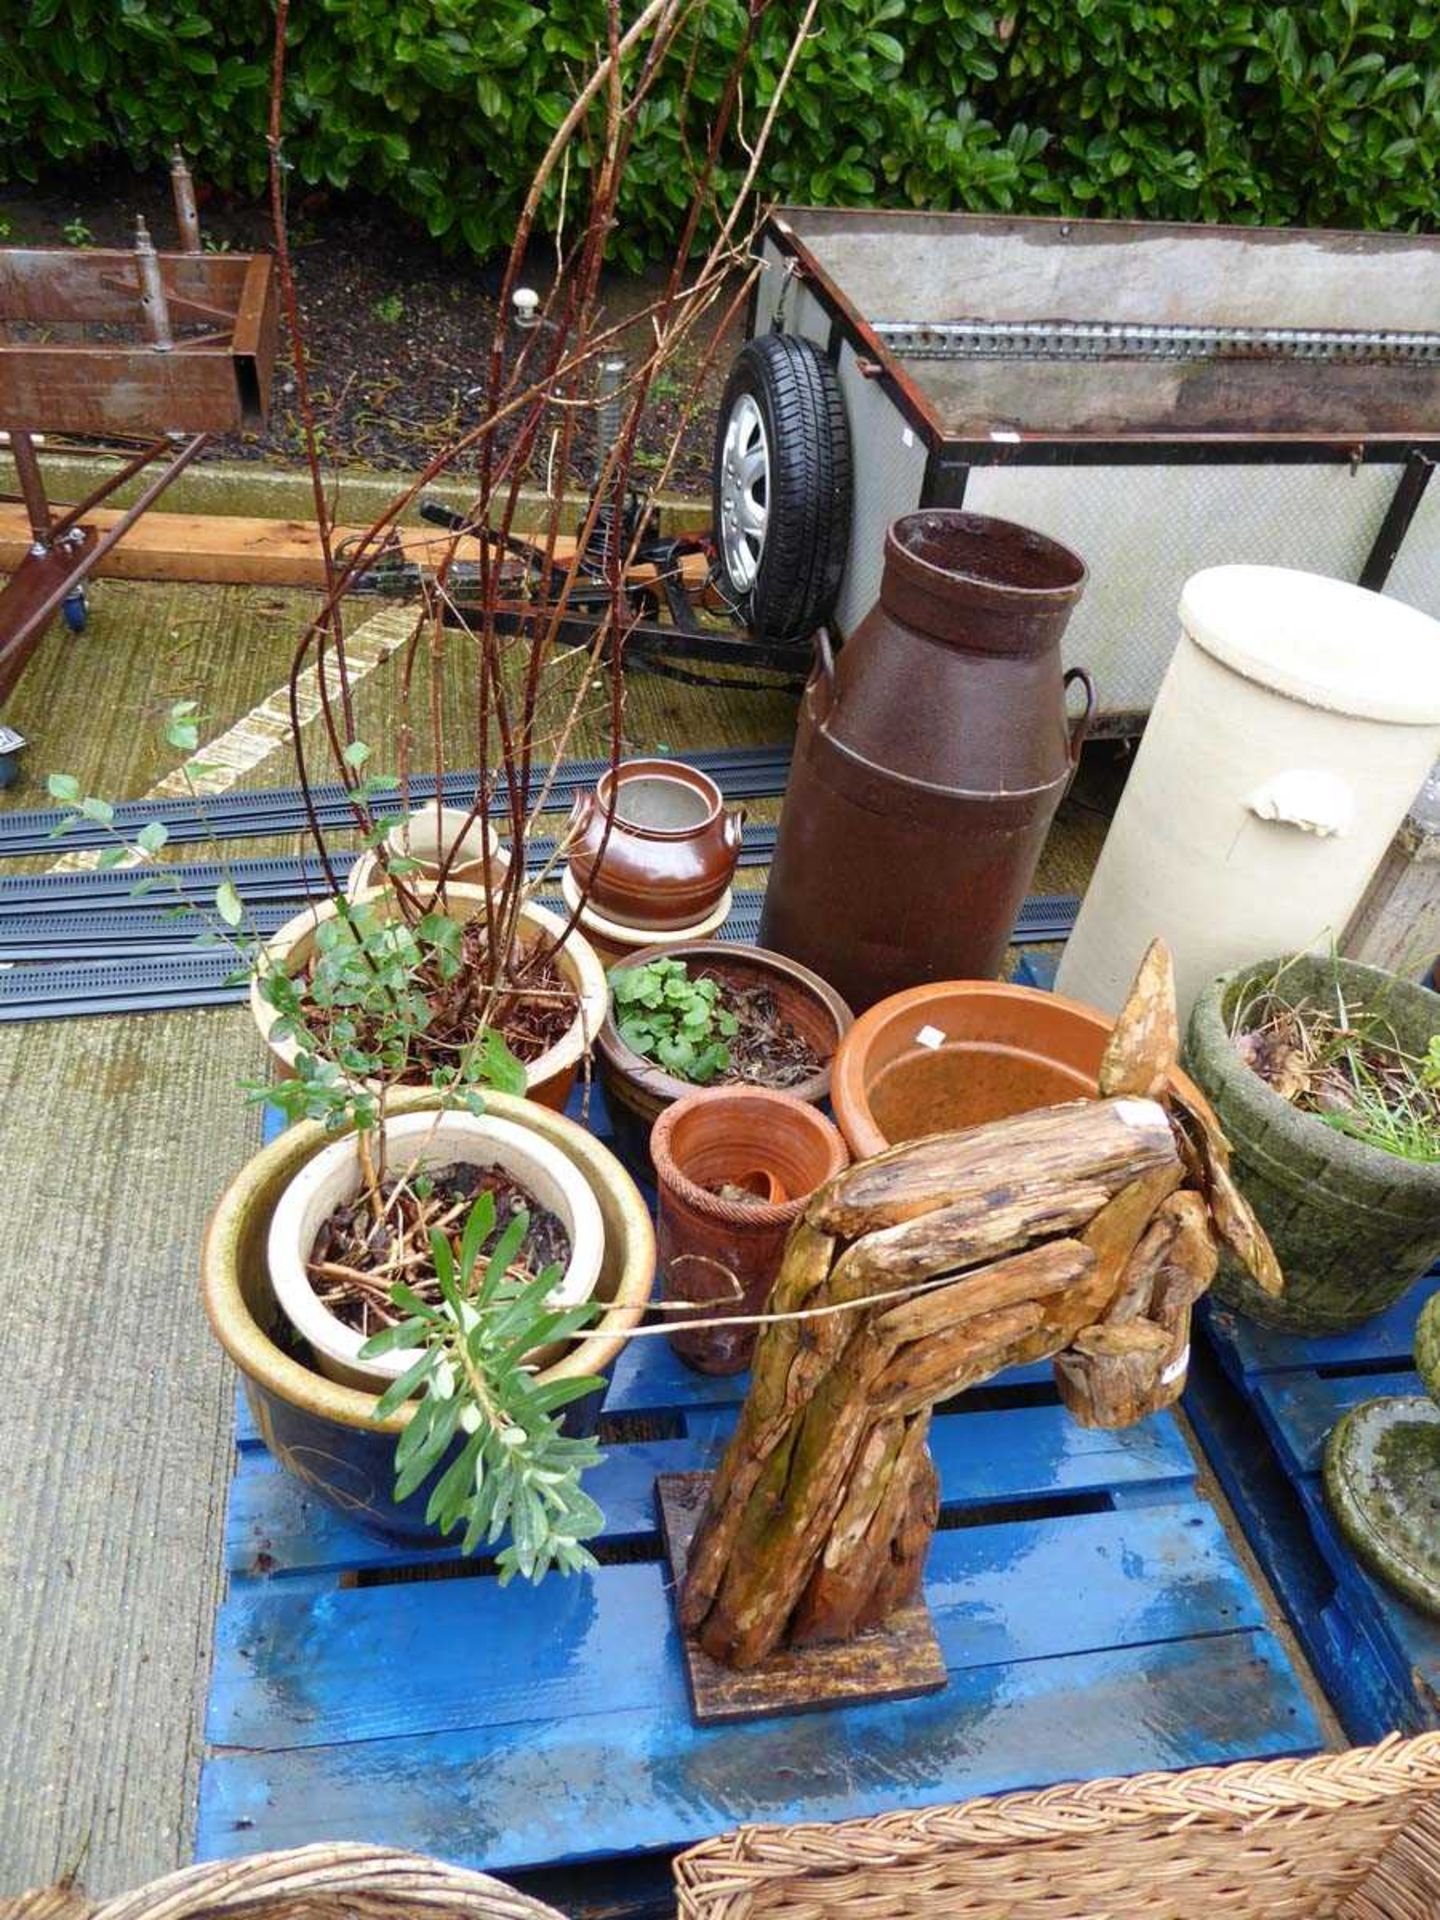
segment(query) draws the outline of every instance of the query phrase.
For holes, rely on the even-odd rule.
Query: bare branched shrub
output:
[[[715,347],[754,283],[755,187],[786,84],[818,3],[802,7],[781,73],[759,75],[752,66],[756,29],[773,0],[751,0],[747,30],[718,88],[707,72],[703,104],[694,82],[717,43],[705,32],[711,0],[607,0],[605,41],[556,130],[528,191],[502,276],[475,424],[444,443],[356,541],[337,553],[305,378],[304,349],[284,224],[282,113],[287,0],[279,0],[271,122],[272,193],[280,271],[328,578],[323,604],[302,634],[290,667],[295,743],[313,838],[336,892],[332,851],[310,794],[318,778],[340,778],[350,797],[354,826],[392,867],[376,824],[373,770],[359,741],[343,636],[350,597],[422,490],[445,474],[473,476],[474,496],[462,527],[405,547],[423,560],[422,604],[399,662],[394,768],[405,813],[417,771],[443,773],[454,757],[477,770],[468,817],[486,819],[497,799],[512,855],[502,879],[486,874],[478,1027],[541,977],[584,906],[584,894],[556,937],[521,940],[521,914],[564,853],[563,843],[540,871],[530,871],[525,852],[552,797],[552,774],[583,728],[598,722],[612,767],[621,756],[627,638],[641,605],[626,576],[655,498],[665,486]],[[657,86],[677,80],[692,167],[669,266],[642,312],[619,321],[605,313],[600,286],[624,176]],[[711,331],[661,459],[636,465],[642,416],[653,385],[707,320]],[[511,298],[526,271],[542,198],[562,201],[555,255],[533,325],[521,330],[511,322]],[[597,448],[598,367],[625,336],[628,355],[609,444]],[[296,690],[307,668],[320,664],[325,766],[319,767],[303,737]],[[733,132],[748,136],[751,159],[740,191],[722,205],[716,197],[717,158]],[[418,920],[428,903],[399,865],[388,877],[407,917]],[[540,529],[517,533],[522,496],[544,498]],[[442,689],[456,685],[455,650],[463,663],[464,711],[448,711]],[[570,530],[594,563],[584,583],[570,560]],[[571,643],[582,599],[585,644]]]

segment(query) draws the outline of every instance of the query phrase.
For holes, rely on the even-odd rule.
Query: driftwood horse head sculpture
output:
[[[1179,1043],[1171,955],[1161,942],[1151,946],[1102,1060],[1099,1096],[904,1144],[844,1171],[814,1195],[790,1237],[768,1310],[773,1313],[757,1344],[749,1393],[690,1550],[680,1620],[714,1659],[750,1668],[779,1646],[848,1639],[914,1598],[938,1512],[938,1486],[926,1443],[933,1405],[1007,1368],[1053,1356],[1060,1398],[1083,1424],[1124,1426],[1175,1401],[1185,1384],[1191,1308],[1212,1280],[1223,1243],[1271,1293],[1283,1284],[1270,1244],[1228,1173],[1229,1147],[1210,1113],[1176,1086]]]

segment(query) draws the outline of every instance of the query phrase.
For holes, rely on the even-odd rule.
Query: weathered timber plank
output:
[[[143,516],[96,568],[97,575],[119,578],[318,588],[324,584],[323,557],[316,526],[308,521],[205,514],[153,512]],[[12,571],[31,544],[24,508],[0,504],[0,570]],[[422,564],[438,560],[448,548],[449,536],[433,527],[400,528],[400,540],[407,556]],[[704,582],[704,556],[682,558],[688,588],[697,592]],[[97,508],[84,522],[103,533],[121,517],[119,511]],[[556,557],[563,565],[574,553],[575,539],[566,535],[556,542]],[[475,557],[475,542],[461,541],[461,558]],[[633,570],[636,581],[654,577],[653,566]],[[339,528],[335,542],[358,535],[361,529]]]

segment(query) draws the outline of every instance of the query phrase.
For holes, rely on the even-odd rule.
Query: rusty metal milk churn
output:
[[[1067,786],[1095,700],[1087,673],[1062,669],[1059,640],[1087,576],[1082,560],[1058,542],[1005,520],[937,508],[902,516],[888,529],[880,599],[834,661],[825,635],[803,699],[799,731],[761,923],[761,942],[816,969],[859,1011],[899,989],[938,979],[995,978],[1056,808]],[[1067,721],[1066,688],[1073,679],[1083,684],[1087,706],[1079,721]]]

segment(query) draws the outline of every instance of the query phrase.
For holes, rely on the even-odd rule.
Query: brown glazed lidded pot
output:
[[[628,761],[602,775],[594,790],[577,797],[569,823],[569,870],[588,894],[589,905],[604,918],[634,928],[686,930],[705,919],[727,890],[740,854],[744,809],[726,809],[720,788],[707,775],[681,762],[654,758]],[[604,835],[613,792],[617,796],[608,841]]]
[[[887,530],[880,598],[834,661],[822,632],[817,668],[807,686],[762,918],[761,942],[823,972],[858,1013],[896,991],[934,980],[994,978],[1056,808],[1068,785],[1095,699],[1087,673],[1063,669],[1059,641],[1087,578],[1083,561],[1060,543],[1014,523],[956,510],[931,509],[900,517]],[[1086,713],[1068,721],[1065,692],[1073,679],[1086,689]]]
[[[733,1086],[691,1092],[663,1112],[651,1136],[658,1191],[657,1262],[664,1300],[690,1302],[704,1311],[666,1314],[670,1344],[686,1363],[705,1373],[733,1374],[749,1364],[759,1332],[754,1324],[686,1327],[686,1321],[758,1315],[764,1308],[780,1266],[789,1232],[812,1192],[847,1166],[848,1155],[839,1131],[814,1107],[788,1093],[754,1086]]]

